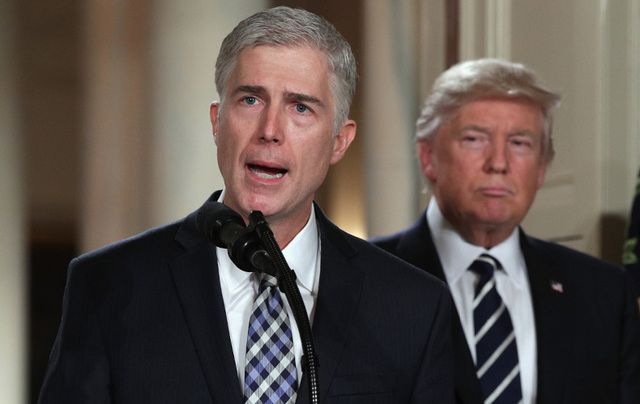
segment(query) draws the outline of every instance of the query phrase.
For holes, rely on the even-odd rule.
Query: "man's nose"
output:
[[[283,135],[283,129],[282,124],[284,123],[281,115],[281,111],[275,106],[271,106],[264,111],[262,126],[260,130],[260,141],[266,143],[280,143],[284,140]]]
[[[506,142],[492,142],[489,147],[486,163],[486,170],[492,173],[506,173],[509,167],[509,163],[508,146]]]

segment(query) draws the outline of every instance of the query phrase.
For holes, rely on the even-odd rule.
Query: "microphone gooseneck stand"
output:
[[[254,211],[249,215],[250,227],[255,229],[259,239],[269,255],[274,266],[279,287],[286,297],[292,310],[300,335],[303,349],[302,364],[304,374],[306,374],[309,382],[309,399],[312,404],[319,404],[319,398],[318,360],[316,355],[312,337],[309,319],[299,290],[296,283],[296,276],[294,271],[290,269],[280,249],[270,228],[263,215],[260,211]]]

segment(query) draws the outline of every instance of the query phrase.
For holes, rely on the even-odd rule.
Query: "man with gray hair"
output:
[[[544,180],[546,170],[554,155],[552,136],[552,112],[560,97],[544,87],[534,73],[523,65],[495,59],[481,59],[463,62],[448,69],[436,80],[417,121],[416,145],[420,168],[433,194],[425,213],[410,227],[397,234],[373,240],[381,247],[447,282],[455,302],[458,319],[454,322],[455,380],[457,401],[464,403],[640,403],[640,319],[627,276],[618,268],[576,251],[528,236],[520,226]]]
[[[339,162],[355,137],[356,123],[347,117],[356,82],[356,65],[350,47],[333,26],[316,14],[280,6],[259,13],[241,21],[223,41],[216,65],[215,80],[220,99],[210,106],[210,117],[224,189],[214,193],[204,207],[181,220],[76,258],[70,263],[62,318],[39,403],[223,403],[307,403],[311,395],[323,403],[453,403],[451,336],[452,301],[445,285],[434,277],[337,228],[312,200],[332,164]],[[276,279],[267,274],[241,271],[225,249],[215,245],[197,228],[197,219],[221,202],[250,224],[250,213],[261,210],[289,266],[294,269],[304,308],[312,323],[319,370],[319,386],[310,394],[309,375],[303,374],[302,341],[288,301],[276,287]]]

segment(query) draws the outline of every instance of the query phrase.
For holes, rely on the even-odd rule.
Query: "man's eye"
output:
[[[296,104],[295,108],[298,113],[304,113],[308,111],[309,111],[309,109],[306,105],[302,104]]]
[[[514,138],[515,139],[511,139],[511,144],[516,147],[521,148],[532,148],[533,146],[532,142],[528,139]]]
[[[248,97],[244,97],[243,101],[247,104],[250,105],[254,105],[257,103],[257,99],[255,97],[251,96],[246,96]]]
[[[476,144],[480,142],[483,139],[479,136],[471,135],[467,135],[462,138],[462,139],[464,143],[472,144]]]
[[[461,145],[466,148],[473,149],[481,149],[487,144],[488,138],[482,134],[466,133],[461,136]]]

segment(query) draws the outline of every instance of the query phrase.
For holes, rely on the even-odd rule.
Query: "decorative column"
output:
[[[358,133],[365,139],[368,232],[370,237],[396,231],[414,221],[419,211],[424,207],[420,200],[423,188],[415,151],[415,122],[426,91],[434,75],[441,71],[444,57],[443,46],[445,38],[442,22],[444,15],[444,2],[427,0],[385,1],[367,1],[364,6],[365,44],[361,82],[364,97],[363,122]]]
[[[26,403],[27,366],[26,297],[25,232],[25,196],[22,163],[23,158],[21,136],[18,117],[14,48],[16,15],[12,0],[1,0],[0,5],[0,80],[0,128],[0,204],[0,318],[3,324],[0,330],[0,403]]]

